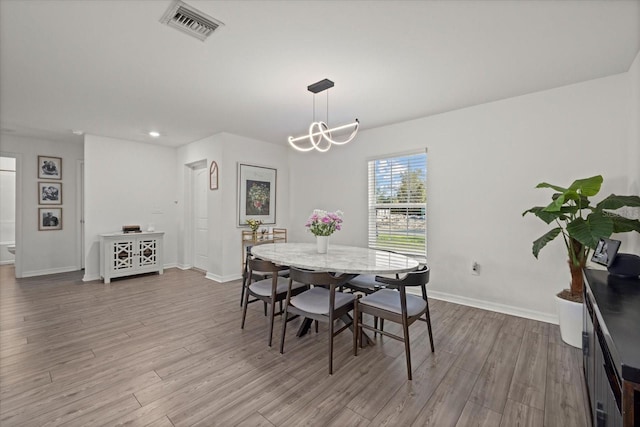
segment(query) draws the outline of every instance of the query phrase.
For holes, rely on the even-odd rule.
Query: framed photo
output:
[[[39,208],[39,220],[38,218],[39,227],[38,229],[43,231],[50,230],[62,230],[62,208]]]
[[[62,158],[56,157],[38,156],[38,179],[49,179],[62,180]]]
[[[261,220],[263,224],[275,224],[276,220],[276,186],[277,170],[273,168],[244,164],[238,163],[238,226],[247,226],[246,220],[251,219]]]
[[[210,189],[213,190],[217,190],[218,188],[218,166],[216,162],[212,160],[210,168]]]
[[[43,205],[62,205],[62,183],[52,182],[38,182],[38,204]]]

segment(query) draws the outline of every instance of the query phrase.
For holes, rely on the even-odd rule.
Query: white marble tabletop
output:
[[[415,270],[418,266],[418,261],[400,254],[358,247],[329,244],[327,254],[318,254],[316,244],[302,243],[272,243],[252,247],[251,252],[255,256],[278,264],[317,271],[324,271],[340,273],[363,274],[386,274],[401,273]]]

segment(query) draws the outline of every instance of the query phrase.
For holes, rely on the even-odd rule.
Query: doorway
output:
[[[208,180],[209,178],[206,159],[190,165],[192,171],[191,178],[191,190],[192,233],[192,266],[207,273],[209,265],[208,210]]]

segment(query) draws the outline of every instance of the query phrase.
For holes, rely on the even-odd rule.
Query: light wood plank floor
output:
[[[16,280],[12,266],[0,266],[0,426],[74,426],[115,425],[158,426],[411,426],[588,426],[579,350],[561,343],[557,326],[431,299],[436,352],[430,353],[425,323],[419,322],[411,326],[414,380],[407,381],[402,343],[383,337],[354,357],[348,331],[336,338],[334,376],[327,375],[326,328],[302,338],[295,337],[297,319],[288,329],[284,355],[266,345],[266,320],[258,303],[250,306],[245,330],[240,330],[239,281],[223,284],[204,279],[202,273],[168,268],[163,276],[149,275],[113,281],[109,286],[98,282],[83,283],[79,272]],[[280,342],[280,319],[276,321],[274,343]]]

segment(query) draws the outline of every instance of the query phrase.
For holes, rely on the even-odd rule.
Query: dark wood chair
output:
[[[262,280],[270,277],[270,273],[256,270],[253,271],[250,278],[249,271],[249,261],[252,257],[251,250],[252,246],[249,245],[245,247],[245,261],[243,266],[241,294],[240,303],[241,308],[244,300],[245,290],[251,281],[252,280]],[[277,271],[279,275],[283,277],[288,277],[289,272],[288,268]],[[265,305],[265,316],[266,314],[266,303]],[[286,234],[286,228],[285,230],[285,236]]]
[[[334,337],[351,326],[353,322],[348,314],[353,308],[354,294],[336,291],[345,281],[353,277],[349,275],[336,277],[330,273],[299,270],[291,267],[288,289],[284,311],[285,312],[282,324],[282,332],[280,346],[280,352],[283,354],[287,322],[290,320],[289,313],[319,322],[328,323],[328,352],[329,362],[328,367],[330,376],[333,372],[333,345]],[[295,296],[294,291],[294,282],[314,285],[314,287]],[[346,323],[336,331],[335,323],[339,319]]]
[[[275,316],[282,314],[282,301],[286,298],[288,289],[291,289],[291,294],[295,295],[309,288],[306,285],[296,282],[290,284],[288,279],[277,274],[289,268],[285,266],[279,266],[268,261],[252,258],[248,258],[248,273],[249,281],[243,294],[243,309],[241,329],[244,329],[247,311],[247,307],[250,303],[261,301],[270,306],[269,317],[268,340],[268,346],[272,346],[272,340],[274,320]],[[255,272],[266,273],[269,277],[258,280],[254,279],[260,276],[253,273]],[[280,310],[276,314],[275,309],[276,303],[280,303]],[[255,299],[250,300],[250,296]],[[250,280],[254,280],[253,284]]]
[[[412,380],[411,357],[410,350],[409,327],[424,314],[428,329],[431,351],[434,352],[434,347],[426,286],[429,280],[430,270],[428,266],[424,266],[419,270],[408,273],[403,278],[395,279],[377,276],[376,280],[396,289],[382,289],[372,294],[357,298],[354,305],[354,320],[356,327],[354,334],[353,347],[354,355],[357,355],[358,341],[362,340],[361,335],[364,328],[404,342],[408,379]],[[382,330],[382,322],[385,319],[402,325],[403,336],[398,336]],[[366,313],[381,319],[381,328],[364,324],[362,320],[362,313]],[[422,292],[422,297],[415,295],[407,295],[406,287],[419,286]]]

